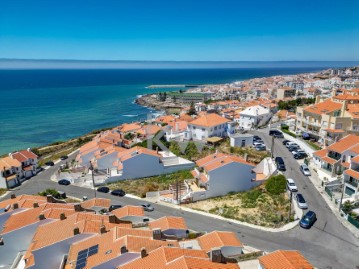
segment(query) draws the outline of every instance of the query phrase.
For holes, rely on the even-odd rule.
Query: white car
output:
[[[287,186],[288,190],[290,190],[292,192],[297,192],[298,190],[298,189],[293,179],[289,178],[287,180]]]
[[[295,142],[290,141],[288,142],[284,145],[288,148],[293,145],[299,147]]]
[[[306,176],[311,176],[311,173],[307,165],[303,164],[301,166],[300,164],[300,169],[302,173]]]
[[[264,145],[264,142],[262,140],[258,140],[253,142],[253,146],[256,147],[258,145]]]
[[[302,195],[303,194],[298,193],[296,196],[296,200],[299,208],[302,209],[307,209],[308,207],[304,198]]]

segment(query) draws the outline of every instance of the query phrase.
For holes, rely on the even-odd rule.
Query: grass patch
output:
[[[6,193],[7,191],[8,190],[4,188],[0,188],[0,196]]]
[[[186,179],[194,178],[193,177],[189,170],[183,170],[179,171],[173,173],[150,177],[138,179],[127,180],[123,180],[113,183],[106,185],[112,190],[117,189],[121,189],[128,193],[136,195],[142,197],[142,198],[146,196],[146,192],[155,191],[167,190],[171,184],[173,184],[177,181],[182,182]]]
[[[304,140],[309,146],[315,150],[321,150],[321,147],[314,143],[310,141]]]
[[[289,203],[289,197],[285,192],[283,193],[276,194],[268,192],[264,186],[260,186],[245,192],[235,193],[231,193],[225,196],[212,198],[187,205],[186,206],[194,209],[203,211],[222,216],[226,218],[233,219],[261,226],[275,228],[280,227],[287,223],[288,223]]]
[[[284,176],[282,175],[275,175],[277,176],[272,176],[266,181],[265,186],[266,190],[271,194],[276,195],[283,193],[286,191],[286,180]]]

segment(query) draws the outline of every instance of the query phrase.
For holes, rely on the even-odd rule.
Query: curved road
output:
[[[282,144],[280,140],[276,140],[274,150],[274,156],[280,156],[284,158],[288,170],[283,174],[294,179],[298,187],[300,193],[302,193],[307,201],[309,208],[317,213],[319,219],[310,230],[304,230],[298,226],[286,232],[274,233],[255,229],[225,221],[203,216],[203,215],[184,211],[156,204],[154,212],[145,213],[150,217],[157,218],[167,215],[181,216],[185,219],[189,228],[199,231],[203,231],[222,230],[235,232],[243,243],[266,251],[273,251],[279,249],[299,250],[315,266],[319,268],[343,269],[341,268],[355,269],[359,264],[359,240],[348,231],[332,213],[323,199],[307,177],[303,176],[296,161]],[[29,180],[12,192],[17,195],[24,194],[35,194],[47,188],[55,188],[59,190],[64,191],[70,196],[81,197],[85,195],[90,198],[94,196],[93,190],[76,186],[60,186],[54,182],[50,181],[50,177],[63,161],[62,161]],[[109,194],[97,193],[98,197],[111,199],[114,203],[138,205],[140,201],[127,197],[114,197]],[[269,147],[272,139],[267,134],[267,130],[260,132],[256,132]],[[2,199],[8,199],[9,195]],[[71,161],[73,157],[66,161]]]

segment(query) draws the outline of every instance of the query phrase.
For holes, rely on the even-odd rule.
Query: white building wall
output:
[[[100,170],[114,167],[113,162],[116,160],[118,152],[114,152],[112,153],[102,157],[97,160],[97,168]]]
[[[238,192],[247,190],[257,185],[256,182],[252,182],[252,178],[256,176],[251,172],[254,167],[250,165],[239,163],[234,162],[228,164],[209,172],[210,179],[207,183],[207,198],[212,197],[225,195],[230,192]]]

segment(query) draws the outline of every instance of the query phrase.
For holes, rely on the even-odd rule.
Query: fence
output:
[[[325,187],[325,191],[330,197],[331,199],[333,196],[333,195],[330,189],[328,188],[330,187]]]
[[[359,221],[349,215],[348,214],[348,219],[347,219],[349,223],[350,223],[355,226],[355,227],[359,229]]]

